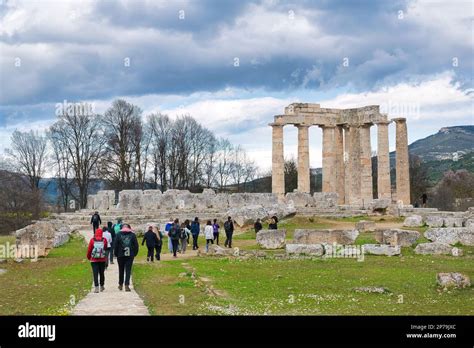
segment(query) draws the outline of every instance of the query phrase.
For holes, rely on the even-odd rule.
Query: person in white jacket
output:
[[[204,230],[204,234],[206,239],[206,252],[208,252],[209,248],[209,244],[213,244],[214,234],[213,236],[214,230],[214,229],[212,225],[211,220],[208,220]]]
[[[109,261],[109,252],[110,254],[113,243],[112,245],[112,236],[110,232],[108,231],[108,227],[103,226],[103,239],[104,237],[107,241],[107,246],[109,247],[105,250],[106,254],[106,258],[105,269],[109,268],[108,267]]]

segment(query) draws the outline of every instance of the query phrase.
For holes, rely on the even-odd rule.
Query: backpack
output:
[[[181,229],[180,232],[180,239],[187,239],[188,237],[188,236],[185,229]]]
[[[122,233],[121,236],[121,244],[124,255],[125,256],[131,256],[132,244],[132,233]]]
[[[93,248],[91,254],[91,258],[99,259],[105,257],[105,246],[104,239],[103,239],[100,241],[94,239],[94,243]]]
[[[169,237],[173,240],[174,240],[178,239],[179,233],[180,232],[178,228],[177,227],[173,225],[173,227],[172,225],[169,231]]]
[[[96,214],[94,214],[92,218],[92,222],[95,224],[98,224],[99,222],[99,216]]]
[[[121,224],[115,224],[113,228],[114,228],[115,233],[118,234],[120,232],[121,228]]]
[[[231,227],[231,223],[228,219],[224,224],[224,228],[226,231],[230,231]]]

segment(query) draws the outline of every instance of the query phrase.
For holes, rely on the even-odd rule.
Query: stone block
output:
[[[296,192],[290,192],[285,195],[285,203],[286,203],[291,206],[296,207],[309,207],[313,206],[314,202],[314,200],[312,196],[308,193]]]
[[[289,255],[299,255],[318,256],[323,256],[324,254],[324,247],[320,244],[287,244],[286,247],[286,253]]]
[[[444,227],[463,227],[465,219],[461,217],[448,217],[444,218]]]
[[[429,215],[425,218],[426,221],[426,225],[430,227],[443,227],[444,223],[444,220],[442,216],[436,215]]]
[[[262,230],[257,233],[256,237],[256,241],[259,246],[264,249],[279,249],[285,247],[286,230],[283,229],[279,230]]]
[[[313,205],[314,207],[322,209],[327,208],[333,208],[337,206],[338,198],[338,194],[333,192],[315,192],[313,195]]]
[[[399,246],[394,246],[383,244],[365,244],[364,247],[364,251],[366,254],[373,255],[380,255],[391,256],[400,255],[401,251],[401,247]]]
[[[383,212],[389,207],[391,203],[391,199],[387,198],[381,198],[379,199],[375,199],[370,202],[368,206],[368,210]]]
[[[388,244],[393,246],[397,245],[402,246],[410,246],[414,244],[420,237],[420,233],[416,231],[397,229],[377,229],[375,233],[375,237],[376,241],[382,244]]]
[[[441,255],[447,255],[452,254],[452,249],[454,248],[450,245],[445,243],[437,242],[433,242],[429,243],[422,243],[417,245],[415,249],[415,253],[418,254],[424,255],[428,254]]]
[[[215,244],[214,244],[210,246],[207,254],[209,255],[218,256],[233,256],[234,254],[234,250],[230,248],[223,248]]]
[[[474,246],[474,231],[468,228],[464,227],[450,227],[448,228],[432,228],[428,229],[425,233],[425,237],[430,240],[433,241],[445,243],[453,245],[459,242],[464,245]]]
[[[374,231],[375,229],[375,223],[374,221],[362,220],[355,224],[355,228],[359,231],[361,232],[370,231]]]
[[[305,229],[295,229],[294,236],[294,244],[319,244],[324,243],[331,244],[336,243],[345,245],[354,243],[359,233],[357,230],[339,230],[323,229],[319,230]]]
[[[413,215],[405,218],[403,225],[403,226],[410,227],[420,227],[424,225],[423,219],[422,216],[418,215]]]

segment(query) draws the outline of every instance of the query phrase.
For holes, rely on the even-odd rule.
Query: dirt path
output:
[[[118,263],[109,265],[105,273],[105,291],[100,293],[94,293],[92,284],[91,292],[76,305],[72,312],[72,315],[149,315],[148,310],[143,301],[136,292],[131,281],[132,292],[118,291]],[[88,241],[91,237],[91,230],[79,232]]]

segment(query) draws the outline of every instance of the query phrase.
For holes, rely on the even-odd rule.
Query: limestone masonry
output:
[[[379,113],[379,106],[374,105],[350,109],[343,109],[321,108],[319,104],[299,103],[294,103],[286,107],[284,115],[276,115],[270,125],[272,129],[272,192],[282,196],[285,192],[283,126],[292,124],[298,128],[298,192],[310,193],[309,146],[308,132],[310,126],[317,126],[322,128],[323,145],[322,156],[322,191],[338,193],[338,204],[361,205],[366,206],[373,200],[370,126],[377,124],[377,137],[378,147],[377,151],[378,169],[378,198],[391,200],[406,205],[410,205],[410,194],[407,127],[405,118],[395,118],[389,122],[386,115]],[[388,125],[393,121],[396,125],[396,192],[392,196],[390,180],[389,147]]]

